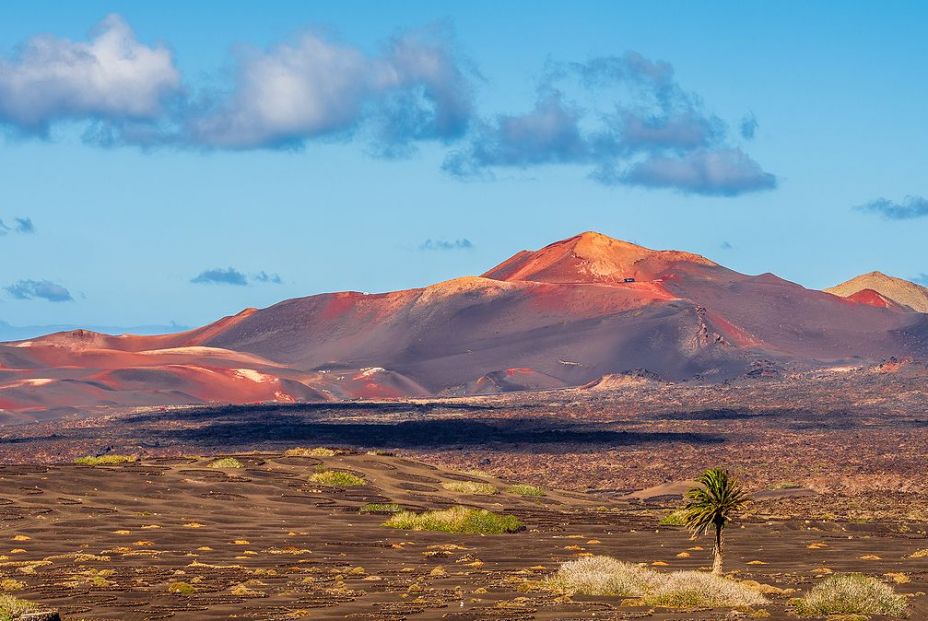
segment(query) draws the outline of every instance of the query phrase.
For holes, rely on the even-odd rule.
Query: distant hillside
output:
[[[131,326],[85,326],[70,324],[37,325],[19,326],[12,325],[4,321],[0,321],[0,342],[22,340],[52,333],[83,329],[111,335],[126,334],[152,335],[189,330],[189,326],[184,326],[173,323],[169,324],[158,324]]]
[[[846,298],[851,298],[862,291],[869,290],[877,293],[881,296],[903,306],[922,313],[928,313],[928,288],[903,279],[889,276],[877,271],[866,273],[824,291]]]

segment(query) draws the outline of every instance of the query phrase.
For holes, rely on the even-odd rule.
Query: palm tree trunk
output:
[[[714,556],[712,571],[713,575],[722,575],[723,571],[723,558],[721,540],[721,533],[722,529],[720,525],[716,525],[716,538],[713,552]]]

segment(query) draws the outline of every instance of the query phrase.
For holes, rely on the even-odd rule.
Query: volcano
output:
[[[928,288],[924,287],[903,279],[889,276],[878,271],[874,271],[857,277],[828,289],[825,291],[850,299],[870,303],[881,304],[880,298],[922,313],[928,313]]]
[[[261,310],[250,309],[189,332],[152,336],[113,336],[78,330],[0,345],[0,407],[14,417],[41,417],[93,406],[139,406],[212,402],[233,403],[403,398],[578,387],[628,374],[671,381],[722,381],[748,375],[758,367],[808,369],[840,363],[928,357],[928,317],[878,290],[849,298],[805,288],[770,274],[746,276],[693,253],[653,250],[589,231],[534,251],[522,251],[479,276],[458,278],[421,288],[377,294],[338,292],[287,300]]]

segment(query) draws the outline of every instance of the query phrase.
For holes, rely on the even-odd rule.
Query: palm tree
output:
[[[685,524],[694,537],[706,534],[712,526],[715,530],[714,559],[712,573],[718,575],[722,574],[722,530],[750,499],[737,482],[729,477],[728,471],[719,468],[712,468],[705,471],[699,479],[700,486],[691,489],[686,493],[687,503],[684,510]]]

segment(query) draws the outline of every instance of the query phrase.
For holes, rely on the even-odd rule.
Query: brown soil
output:
[[[729,611],[644,609],[623,604],[618,598],[559,598],[538,588],[536,583],[563,562],[587,554],[607,554],[663,570],[707,568],[709,561],[709,541],[691,541],[683,530],[656,525],[668,504],[605,500],[595,495],[551,491],[543,498],[522,498],[503,493],[494,496],[466,497],[443,489],[440,482],[462,479],[461,475],[397,456],[357,454],[310,458],[254,453],[236,456],[246,468],[226,471],[208,468],[211,458],[149,458],[138,464],[109,467],[62,465],[13,465],[0,467],[0,540],[5,541],[0,572],[26,584],[17,595],[60,609],[65,619],[111,620],[174,619],[560,619],[720,619]],[[770,596],[769,618],[788,618],[788,599],[828,572],[859,571],[878,576],[902,575],[899,593],[928,591],[928,559],[908,556],[927,545],[923,534],[893,532],[882,524],[786,519],[773,515],[777,500],[768,500],[728,533],[726,567],[734,575],[785,590]],[[358,509],[367,502],[394,502],[413,509],[440,508],[460,503],[518,515],[528,528],[515,534],[486,537],[399,531],[381,526],[385,516],[358,514]],[[344,490],[319,488],[307,480],[318,464],[362,474],[369,482],[363,487]],[[928,599],[919,595],[911,600],[912,619],[928,617]],[[468,472],[466,478],[505,487],[506,481]],[[191,594],[169,593],[171,583],[192,584]]]

